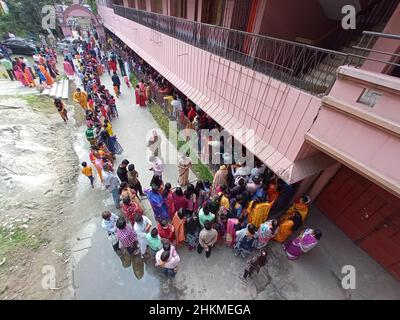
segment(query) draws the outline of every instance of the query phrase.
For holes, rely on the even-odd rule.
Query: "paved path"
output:
[[[89,188],[85,177],[80,177],[75,206],[75,210],[81,210],[87,217],[82,223],[82,228],[76,236],[83,240],[75,240],[73,254],[76,265],[74,275],[77,299],[245,299],[348,299],[350,293],[353,298],[400,298],[400,284],[346,237],[321,214],[313,210],[307,223],[314,227],[320,227],[324,234],[320,245],[307,255],[295,262],[287,260],[278,244],[272,243],[269,249],[269,261],[266,269],[247,284],[243,284],[238,277],[242,272],[245,262],[240,258],[234,256],[231,249],[221,246],[217,246],[209,259],[183,248],[178,250],[181,257],[179,271],[175,279],[167,279],[153,266],[153,262],[148,260],[143,263],[140,259],[128,260],[120,260],[113,251],[104,232],[100,226],[100,213],[107,208],[114,211],[111,198],[99,185],[94,191]],[[123,85],[121,98],[117,100],[120,118],[112,123],[124,151],[123,155],[117,158],[119,163],[125,157],[137,166],[143,186],[148,186],[151,176],[146,158],[146,133],[158,127],[148,110],[135,105],[133,88],[129,90]],[[359,270],[357,290],[351,292],[343,290],[340,285],[341,266],[345,264],[353,264]],[[83,127],[78,134],[76,150],[81,160],[87,160],[87,143],[81,144],[84,139]],[[167,165],[163,181],[174,184],[177,178],[176,165]],[[106,75],[101,79],[108,88],[112,88],[110,78]]]

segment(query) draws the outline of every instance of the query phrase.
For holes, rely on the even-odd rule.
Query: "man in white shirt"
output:
[[[180,119],[180,115],[183,110],[182,104],[177,95],[174,95],[174,100],[171,101],[171,105],[173,109],[173,113],[176,119]]]
[[[105,211],[103,212],[102,213],[102,221],[101,225],[103,229],[107,231],[108,235],[108,238],[115,252],[119,253],[120,251],[119,246],[119,242],[116,238],[115,236],[116,228],[116,223],[118,219],[118,216],[113,213],[109,211]]]
[[[106,188],[111,194],[117,209],[120,208],[120,197],[118,188],[120,184],[120,181],[118,177],[112,170],[109,164],[105,163],[103,167],[103,182]]]

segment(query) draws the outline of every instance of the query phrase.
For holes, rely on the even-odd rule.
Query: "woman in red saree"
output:
[[[136,105],[137,103],[140,107],[144,107],[145,105],[145,100],[146,100],[144,92],[141,90],[139,85],[136,85],[135,91]]]
[[[172,219],[176,210],[175,209],[174,201],[173,196],[171,189],[172,187],[170,183],[166,183],[164,187],[163,196],[163,197],[168,209],[169,217],[172,221]]]
[[[167,239],[172,243],[174,242],[175,238],[175,231],[173,225],[168,223],[167,220],[162,220],[160,224],[159,222],[157,227],[159,234],[159,236],[163,239]]]

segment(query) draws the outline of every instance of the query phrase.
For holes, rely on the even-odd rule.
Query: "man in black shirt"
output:
[[[121,182],[127,182],[128,184],[128,174],[127,167],[129,163],[130,162],[126,159],[124,159],[119,166],[117,170],[117,174]]]
[[[121,82],[119,77],[116,72],[114,72],[112,78],[111,77],[113,84],[113,86],[118,88],[118,92],[117,96],[121,93],[120,90]]]

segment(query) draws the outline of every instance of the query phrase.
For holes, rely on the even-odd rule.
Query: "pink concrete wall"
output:
[[[400,150],[400,139],[397,137],[372,126],[331,109],[323,108],[319,113],[317,120],[311,129],[310,133],[332,146],[348,157],[354,159],[362,165],[375,171],[390,180],[400,182],[400,172],[399,168]]]
[[[392,53],[400,53],[400,41],[395,39],[391,39],[379,38],[375,44],[373,48],[375,50]],[[400,4],[399,4],[383,31],[383,33],[394,34],[400,35]],[[375,72],[384,73],[390,72],[392,67],[381,63],[368,60],[363,64],[362,68],[366,70]],[[370,52],[369,57],[375,59],[381,61],[390,61],[395,62],[400,60],[398,58],[394,59],[391,56],[383,54]]]
[[[372,84],[368,86],[357,82],[345,79],[341,79],[337,80],[331,90],[330,95],[336,98],[344,101],[352,105],[352,106],[376,115],[396,123],[400,123],[400,117],[399,100],[398,95],[389,92],[385,92],[377,101],[374,107],[370,107],[363,104],[357,102],[362,93],[365,88],[373,88]],[[382,77],[391,77],[386,75],[382,75]]]
[[[191,99],[200,106],[218,122],[227,129],[240,128],[254,130],[260,152],[274,164],[282,161],[289,167],[299,158],[298,154],[304,145],[304,135],[311,126],[320,106],[320,99],[274,79],[259,73],[163,34],[159,35],[161,40],[152,41],[153,33],[149,28],[114,14],[112,9],[100,7],[99,11],[106,26],[132,48],[159,72]],[[304,158],[309,157],[310,153],[304,152]],[[129,32],[135,28],[138,32]],[[282,173],[286,169],[281,167]],[[271,159],[272,154],[275,158]]]

